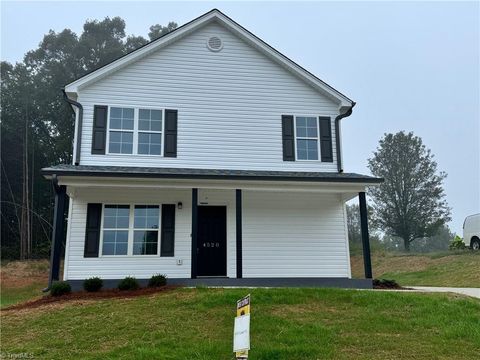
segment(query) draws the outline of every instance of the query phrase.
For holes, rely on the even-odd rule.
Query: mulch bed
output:
[[[40,298],[4,308],[2,311],[17,310],[35,308],[48,304],[70,302],[68,301],[84,300],[107,299],[116,298],[123,299],[154,294],[156,293],[168,291],[178,288],[180,286],[174,285],[168,285],[160,287],[147,287],[134,290],[126,290],[122,291],[117,289],[107,289],[95,292],[78,291],[55,297],[50,295],[46,295]]]
[[[373,288],[376,289],[386,289],[405,290],[410,290],[407,288],[405,288],[399,285],[395,280],[381,279],[374,279],[373,282]]]

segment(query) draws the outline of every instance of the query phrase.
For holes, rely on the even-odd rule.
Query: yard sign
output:
[[[237,360],[241,360],[248,359],[248,351],[250,348],[250,338],[249,334],[250,316],[250,294],[245,297],[237,301],[237,307],[234,330],[234,349],[235,355]]]

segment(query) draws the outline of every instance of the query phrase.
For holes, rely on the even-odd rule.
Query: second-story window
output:
[[[297,160],[319,160],[319,152],[318,121],[316,117],[297,116],[295,119],[295,126],[296,148],[296,156]]]
[[[134,108],[126,108],[112,107],[110,110],[109,141],[109,153],[132,154],[133,149],[134,127]]]
[[[163,110],[157,109],[145,109],[141,108],[137,109],[126,107],[111,107],[109,114],[108,145],[108,154],[128,154],[151,155],[162,155],[163,112]]]
[[[139,123],[138,130],[139,128],[138,141],[138,154],[161,155],[162,120],[162,110],[139,109]]]

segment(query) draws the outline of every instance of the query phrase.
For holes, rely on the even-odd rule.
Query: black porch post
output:
[[[243,278],[242,261],[242,189],[236,189],[236,268],[237,278]]]
[[[192,229],[191,238],[192,242],[191,255],[191,278],[194,279],[197,277],[197,235],[198,225],[197,227],[198,219],[198,189],[193,187],[192,192]]]
[[[365,192],[359,192],[359,203],[361,226],[361,231],[363,250],[364,264],[365,278],[370,279],[372,278],[372,271],[371,260],[369,239],[368,222],[368,217],[366,199]]]
[[[50,265],[49,286],[55,281],[59,281],[59,274],[61,254],[62,244],[65,234],[64,228],[66,195],[66,186],[59,186],[56,177],[53,177],[53,184],[55,192],[54,219],[52,236]]]

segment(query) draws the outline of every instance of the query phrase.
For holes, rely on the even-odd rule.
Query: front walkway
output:
[[[446,287],[434,287],[414,286],[405,286],[405,287],[419,291],[424,292],[448,292],[460,294],[478,298],[480,299],[480,288],[468,288]]]

